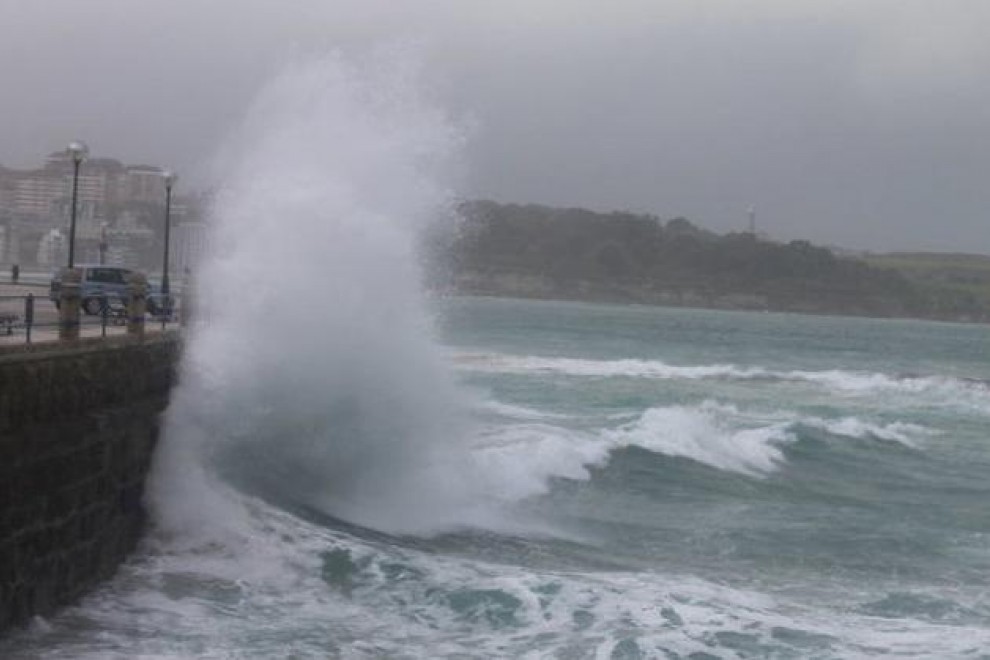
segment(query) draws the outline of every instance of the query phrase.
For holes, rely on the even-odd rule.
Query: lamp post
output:
[[[101,231],[100,235],[99,252],[99,265],[105,265],[106,261],[106,255],[108,247],[108,222],[102,222],[100,227]]]
[[[164,171],[164,180],[166,191],[165,222],[164,245],[162,280],[161,286],[163,298],[163,305],[169,305],[169,295],[170,291],[169,274],[170,218],[170,212],[172,189],[178,177],[172,171]]]
[[[71,203],[69,240],[68,253],[68,268],[74,268],[74,246],[77,208],[78,186],[78,181],[80,165],[84,161],[88,154],[88,148],[83,142],[75,141],[68,145],[67,149],[67,153],[73,161],[73,179]]]

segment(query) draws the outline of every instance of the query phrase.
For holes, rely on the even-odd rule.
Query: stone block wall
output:
[[[137,543],[146,517],[140,500],[159,430],[159,419],[166,406],[180,351],[179,337],[167,335],[139,343],[125,338],[78,343],[71,347],[54,344],[12,353],[0,353],[0,630],[52,612],[57,607],[74,601],[100,580],[108,578]]]

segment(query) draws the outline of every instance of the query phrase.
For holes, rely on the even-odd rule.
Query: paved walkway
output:
[[[27,330],[24,326],[25,299],[30,293],[35,296],[34,322],[31,329],[30,343],[58,341],[58,312],[48,295],[48,285],[2,283],[0,287],[0,348],[13,345],[27,344]],[[80,335],[84,338],[107,336],[116,336],[126,334],[126,326],[123,319],[108,318],[105,329],[101,317],[82,314],[80,320]],[[146,332],[162,331],[162,322],[149,315],[146,320]],[[166,329],[178,328],[178,323],[173,321],[166,324]]]

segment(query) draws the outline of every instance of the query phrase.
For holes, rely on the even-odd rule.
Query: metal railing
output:
[[[17,333],[23,331],[26,337],[25,341],[30,344],[32,331],[36,327],[35,310],[37,297],[32,294],[22,296],[0,295],[0,340],[12,337]]]
[[[0,346],[13,344],[58,341],[61,322],[56,304],[46,295],[29,293],[22,295],[0,295]],[[84,299],[79,315],[80,337],[106,337],[110,335],[125,334],[128,317],[126,296],[103,295]],[[159,294],[147,295],[147,311],[144,324],[147,330],[159,325],[162,331],[179,324],[181,311],[181,297],[172,294],[166,298]]]

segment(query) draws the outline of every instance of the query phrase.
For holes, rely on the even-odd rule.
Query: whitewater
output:
[[[466,131],[435,102],[416,58],[399,48],[356,59],[336,56],[292,64],[260,93],[217,160],[221,183],[212,212],[217,252],[197,273],[201,320],[191,329],[145,498],[153,522],[139,550],[113,579],[77,604],[0,640],[3,658],[734,658],[987,657],[990,652],[990,517],[988,513],[990,362],[985,327],[918,322],[442,296],[424,289],[424,242],[457,229],[456,196]]]

